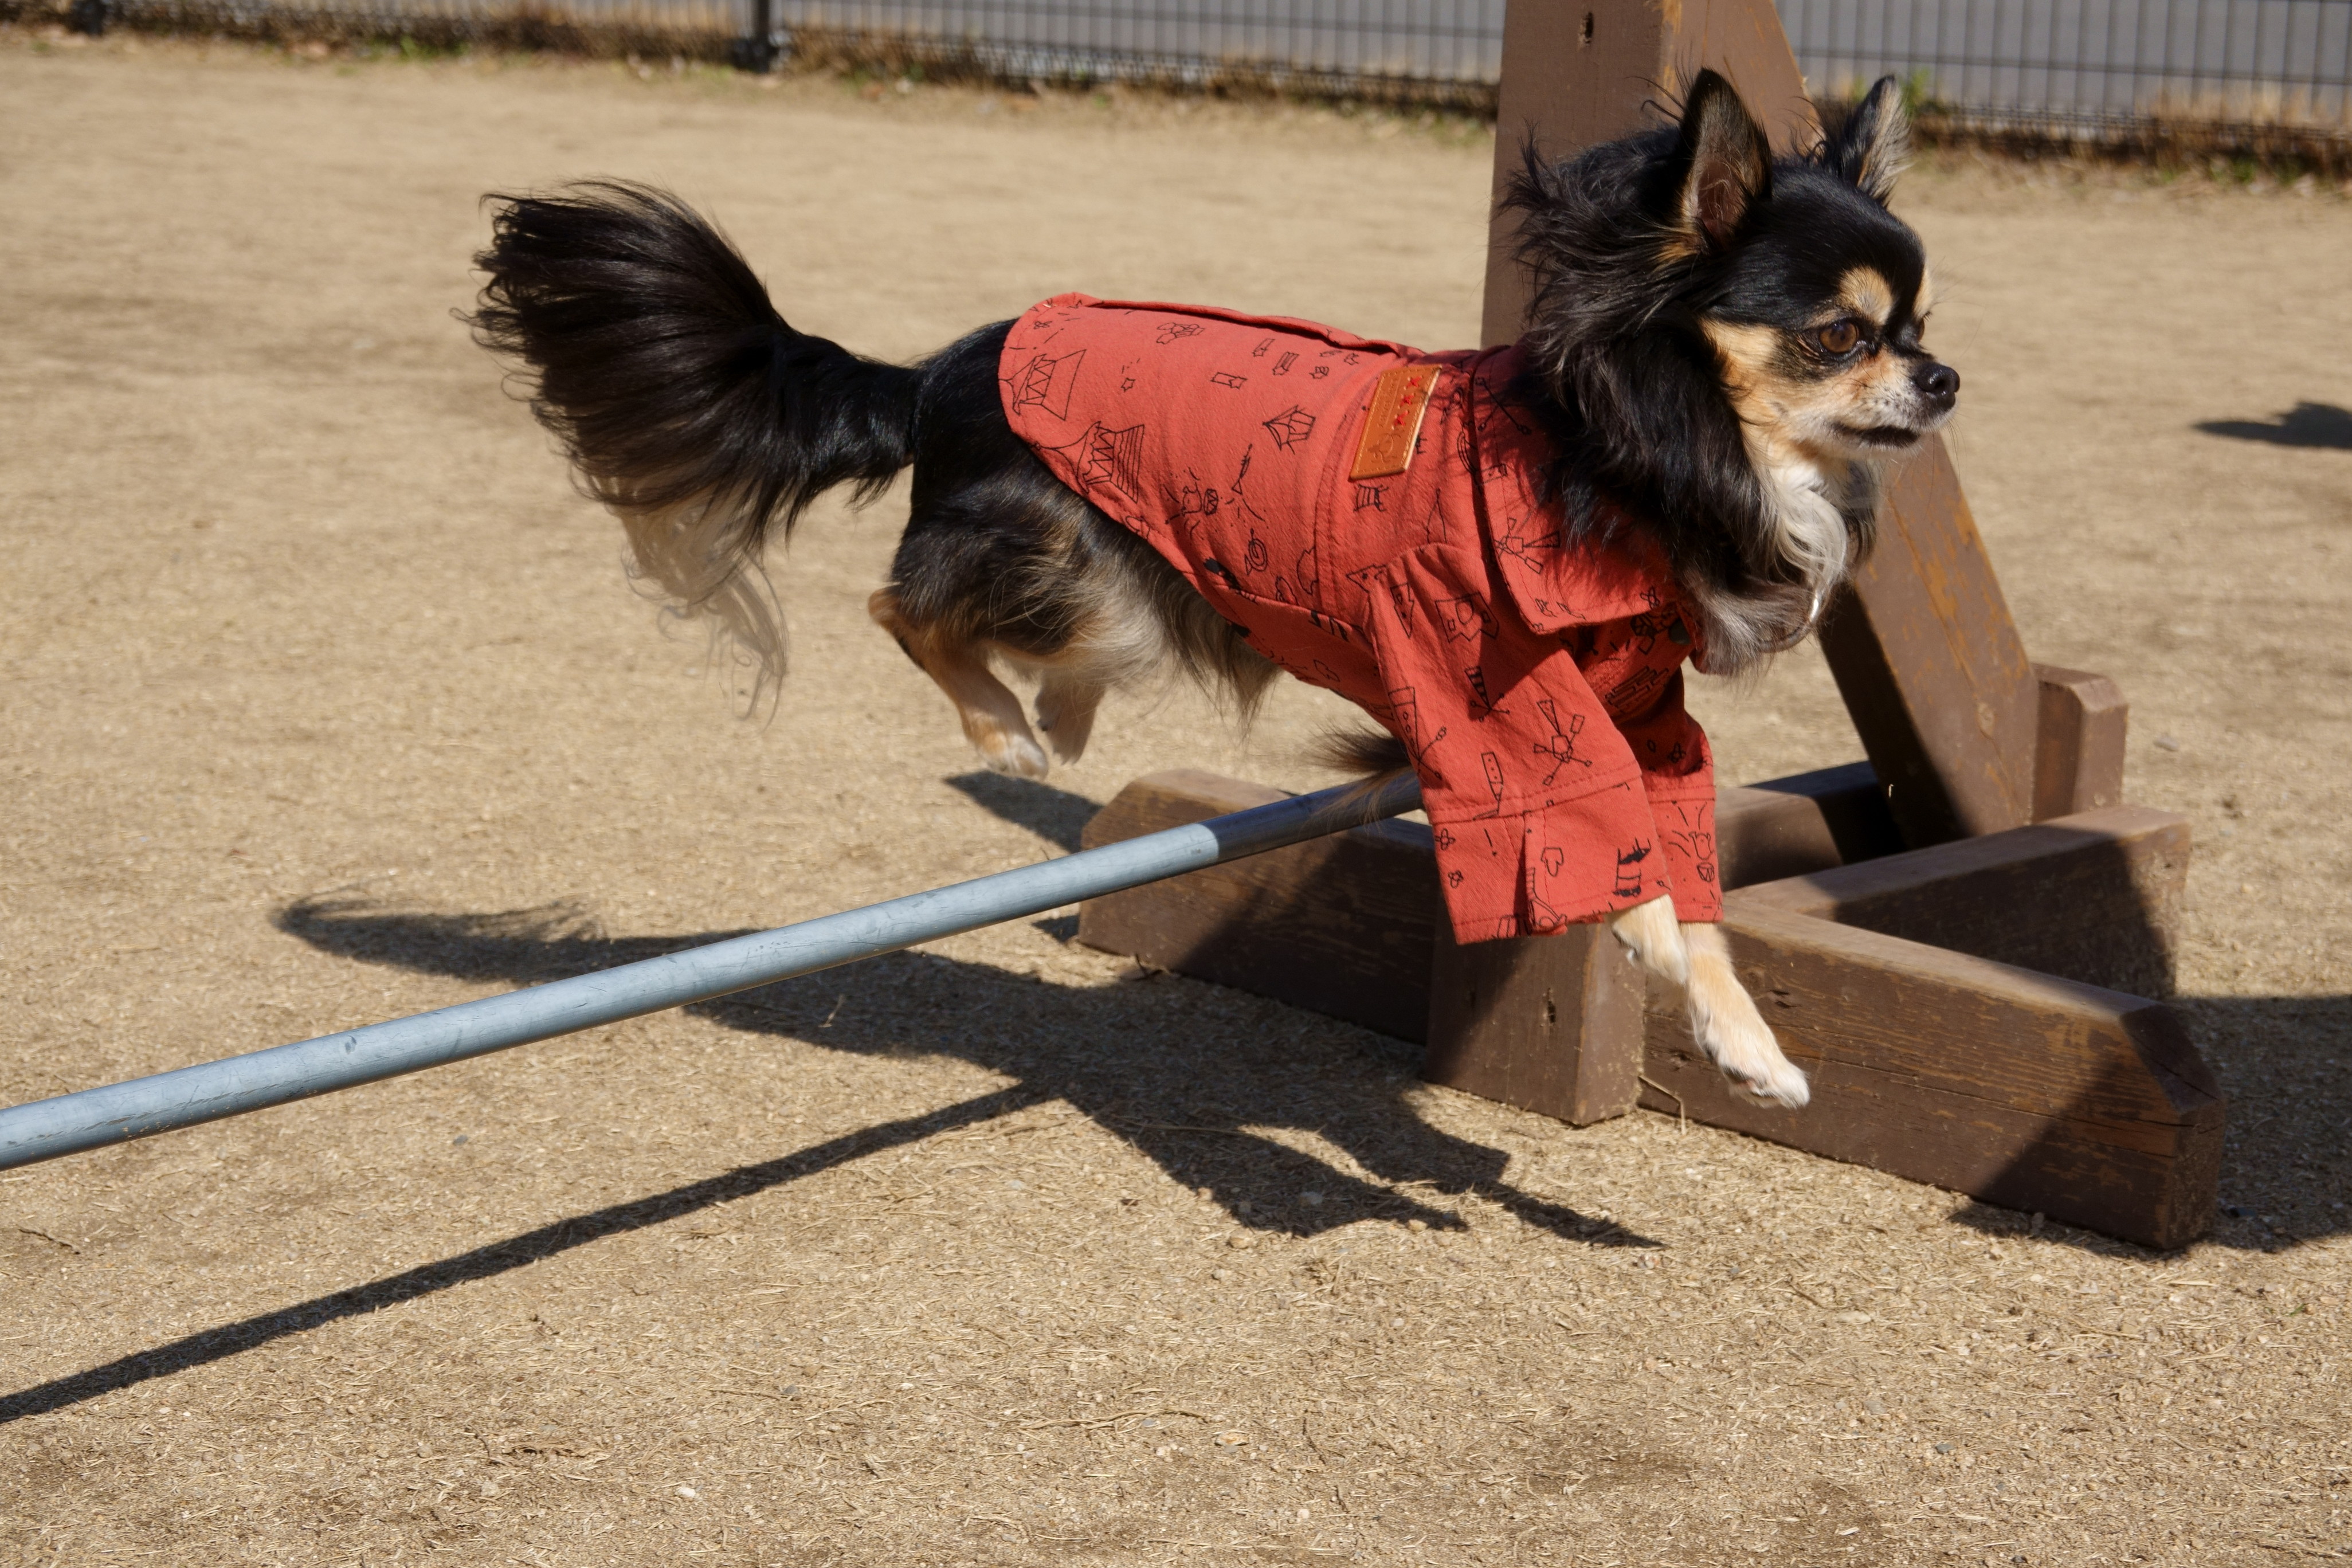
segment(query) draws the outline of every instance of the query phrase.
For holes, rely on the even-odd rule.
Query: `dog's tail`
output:
[[[1391,734],[1336,729],[1325,731],[1307,748],[1308,760],[1317,765],[1357,776],[1354,787],[1339,800],[1339,808],[1369,804],[1379,787],[1412,770],[1410,752],[1402,741]]]
[[[674,196],[653,186],[596,180],[546,196],[492,195],[493,240],[475,261],[489,277],[469,323],[481,344],[521,364],[534,414],[560,440],[585,491],[612,509],[625,524],[639,574],[652,580],[685,616],[711,616],[752,657],[755,704],[783,670],[783,624],[760,563],[771,529],[788,530],[820,492],[853,483],[857,501],[872,499],[911,460],[919,370],[878,363],[792,328],[775,310],[758,277],[718,230]]]

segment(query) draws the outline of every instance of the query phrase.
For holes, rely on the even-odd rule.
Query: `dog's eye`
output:
[[[1833,356],[1843,356],[1852,352],[1862,340],[1863,333],[1858,324],[1850,319],[1843,319],[1815,332],[1815,341],[1824,352]]]

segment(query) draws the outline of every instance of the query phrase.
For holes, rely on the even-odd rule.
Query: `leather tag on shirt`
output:
[[[1349,477],[1352,482],[1404,474],[1412,459],[1419,430],[1441,368],[1433,364],[1412,364],[1390,368],[1378,376]]]

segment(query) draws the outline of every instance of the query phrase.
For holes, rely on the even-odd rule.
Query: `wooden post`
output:
[[[2036,665],[2040,696],[2033,816],[2036,822],[2122,804],[2128,707],[2116,683],[2102,676],[2050,666]]]
[[[1811,102],[1770,0],[1519,0],[1507,8],[1498,103],[1495,191],[1498,198],[1530,138],[1542,156],[1553,161],[1665,120],[1645,111],[1654,104],[1670,108],[1697,69],[1709,66],[1729,79],[1764,126],[1777,152],[1794,153],[1819,131]],[[1514,258],[1517,216],[1497,212],[1492,221],[1484,310],[1484,341],[1490,345],[1513,342],[1523,329],[1528,284]]]
[[[1458,947],[1441,920],[1431,969],[1425,1079],[1582,1125],[1625,1114],[1637,1105],[1642,1056],[1643,987],[1641,973],[1615,938],[1599,924],[1573,926],[1556,936],[1499,940]]]

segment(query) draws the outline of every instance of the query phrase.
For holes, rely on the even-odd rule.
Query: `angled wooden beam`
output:
[[[1832,671],[1906,837],[1915,847],[2021,826],[2032,819],[2040,688],[1942,442],[1933,437],[1896,469],[1880,510],[1878,546],[1832,601],[1818,633]]]
[[[2097,768],[2098,757],[2078,757],[2062,734],[2048,757],[2036,756],[2049,710],[1941,439],[1933,437],[1896,472],[1882,512],[1882,542],[1824,620],[1822,643],[1906,841],[1915,847],[2007,828],[2101,802],[2099,783],[2075,777],[2076,767]],[[1494,189],[1498,198],[1529,141],[1550,160],[1654,123],[1702,65],[1726,75],[1763,122],[1778,152],[1795,153],[1819,133],[1818,121],[1770,0],[1693,0],[1659,5],[1622,0],[1521,0],[1507,12]],[[1497,210],[1490,232],[1483,331],[1489,344],[1511,342],[1522,331],[1528,288],[1514,250],[1517,218]]]

